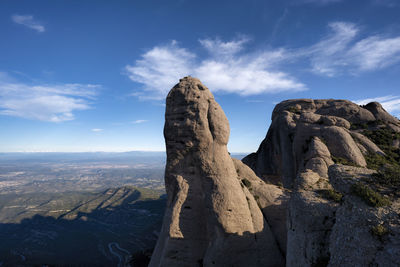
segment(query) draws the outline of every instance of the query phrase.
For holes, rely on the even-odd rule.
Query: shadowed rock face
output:
[[[161,233],[149,266],[284,266],[283,257],[273,234],[253,196],[238,176],[237,170],[245,166],[239,162],[236,167],[227,150],[227,145],[229,137],[229,123],[224,113],[209,90],[197,79],[190,77],[185,77],[176,85],[172,88],[167,97],[164,133],[167,151],[167,161],[165,173],[165,182],[168,199],[167,208]],[[278,193],[265,201],[267,206],[274,201]],[[265,183],[253,174],[258,182]]]

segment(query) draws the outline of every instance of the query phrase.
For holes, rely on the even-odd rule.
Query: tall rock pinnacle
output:
[[[227,150],[227,145],[229,137],[229,123],[223,111],[209,90],[197,78],[186,77],[173,87],[167,96],[164,133],[167,152],[167,161],[165,173],[165,182],[168,199],[163,225],[159,239],[149,266],[284,266],[284,260],[273,235],[255,199],[239,177],[234,163]]]

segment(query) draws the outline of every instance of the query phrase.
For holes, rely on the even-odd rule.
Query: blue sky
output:
[[[400,12],[400,2],[393,0],[353,0],[209,1],[180,0],[114,1],[35,1],[1,0],[0,8],[0,152],[33,151],[99,151],[164,150],[163,128],[166,93],[181,77],[189,75],[200,78],[214,94],[230,121],[231,135],[228,148],[232,152],[254,152],[266,134],[274,105],[285,99],[298,98],[327,98],[348,99],[362,104],[374,100],[380,101],[389,112],[400,118]]]

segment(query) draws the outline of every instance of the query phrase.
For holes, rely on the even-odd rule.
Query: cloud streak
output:
[[[131,123],[135,124],[139,124],[144,123],[149,121],[147,120],[139,119],[141,120],[136,120]]]
[[[364,38],[358,38],[359,34],[361,30],[356,24],[344,22],[329,23],[330,33],[317,43],[307,48],[300,49],[296,52],[298,57],[309,57],[311,68],[314,73],[331,77],[346,73],[357,74],[364,72],[382,69],[399,62],[400,60],[400,36],[396,37],[386,37],[382,35],[375,35]]]
[[[34,19],[33,15],[23,15],[14,14],[11,18],[13,21],[14,22],[18,24],[23,25],[31,29],[35,30],[40,33],[45,32],[45,27],[37,21]]]
[[[18,82],[12,82],[0,79],[0,115],[14,116],[29,119],[52,122],[58,122],[74,120],[74,111],[91,109],[90,101],[94,99],[97,91],[100,87],[99,85],[85,84],[65,84],[49,85],[45,84],[31,85]]]

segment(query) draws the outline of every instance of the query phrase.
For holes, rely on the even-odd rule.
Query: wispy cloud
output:
[[[382,35],[375,35],[364,38],[358,38],[360,29],[356,24],[343,22],[336,22],[328,24],[331,32],[320,41],[311,47],[303,48],[298,51],[298,56],[304,56],[309,57],[313,73],[329,76],[334,76],[345,73],[358,74],[367,71],[373,71],[387,67],[400,61],[400,36],[394,37],[386,37]]]
[[[248,42],[250,41],[250,39],[244,36],[243,36],[239,38],[238,39],[226,42],[221,41],[219,38],[213,39],[215,40],[209,39],[207,39],[199,40],[200,44],[211,54],[217,57],[226,56],[230,56],[236,54],[242,50],[244,49],[244,45]]]
[[[279,63],[285,60],[284,49],[280,49],[272,51],[266,50],[251,52],[244,52],[248,39],[244,37],[239,38],[228,42],[224,42],[218,39],[205,39],[199,41],[202,47],[206,49],[209,53],[205,59],[199,60],[197,55],[185,48],[180,47],[175,40],[169,44],[161,46],[157,46],[142,55],[141,59],[136,61],[134,65],[127,65],[125,69],[130,79],[144,85],[144,90],[151,91],[160,98],[164,97],[169,90],[178,80],[184,76],[191,75],[199,78],[214,91],[219,91],[232,93],[236,93],[242,95],[251,95],[263,93],[275,93],[285,91],[298,91],[305,90],[306,86],[295,79],[286,73],[275,69]]]
[[[355,24],[342,22],[329,23],[329,28],[333,32],[326,36],[320,41],[310,47],[303,48],[298,51],[299,55],[309,57],[313,72],[329,76],[333,76],[336,72],[337,68],[341,68],[347,65],[346,58],[341,55],[347,48],[349,44],[358,33],[358,29]]]
[[[23,25],[38,32],[43,32],[45,31],[45,27],[40,23],[34,19],[33,15],[23,15],[13,14],[11,18],[15,23]]]
[[[0,75],[0,115],[5,115],[37,120],[53,122],[57,122],[73,120],[74,116],[73,112],[80,110],[85,110],[90,108],[90,101],[94,99],[96,93],[100,86],[89,84],[58,84],[54,85],[44,84],[40,84],[32,85],[19,82],[11,82],[7,80],[2,80]]]
[[[104,131],[104,129],[97,128],[93,128],[93,129],[90,130],[97,133]]]
[[[353,101],[354,102],[360,105],[364,105],[375,101],[380,103],[386,111],[393,114],[396,113],[400,115],[400,96],[386,95],[388,96],[384,96],[373,98],[362,99]]]
[[[144,123],[149,121],[147,120],[139,119],[141,120],[136,120],[131,123],[135,124],[139,124]]]

